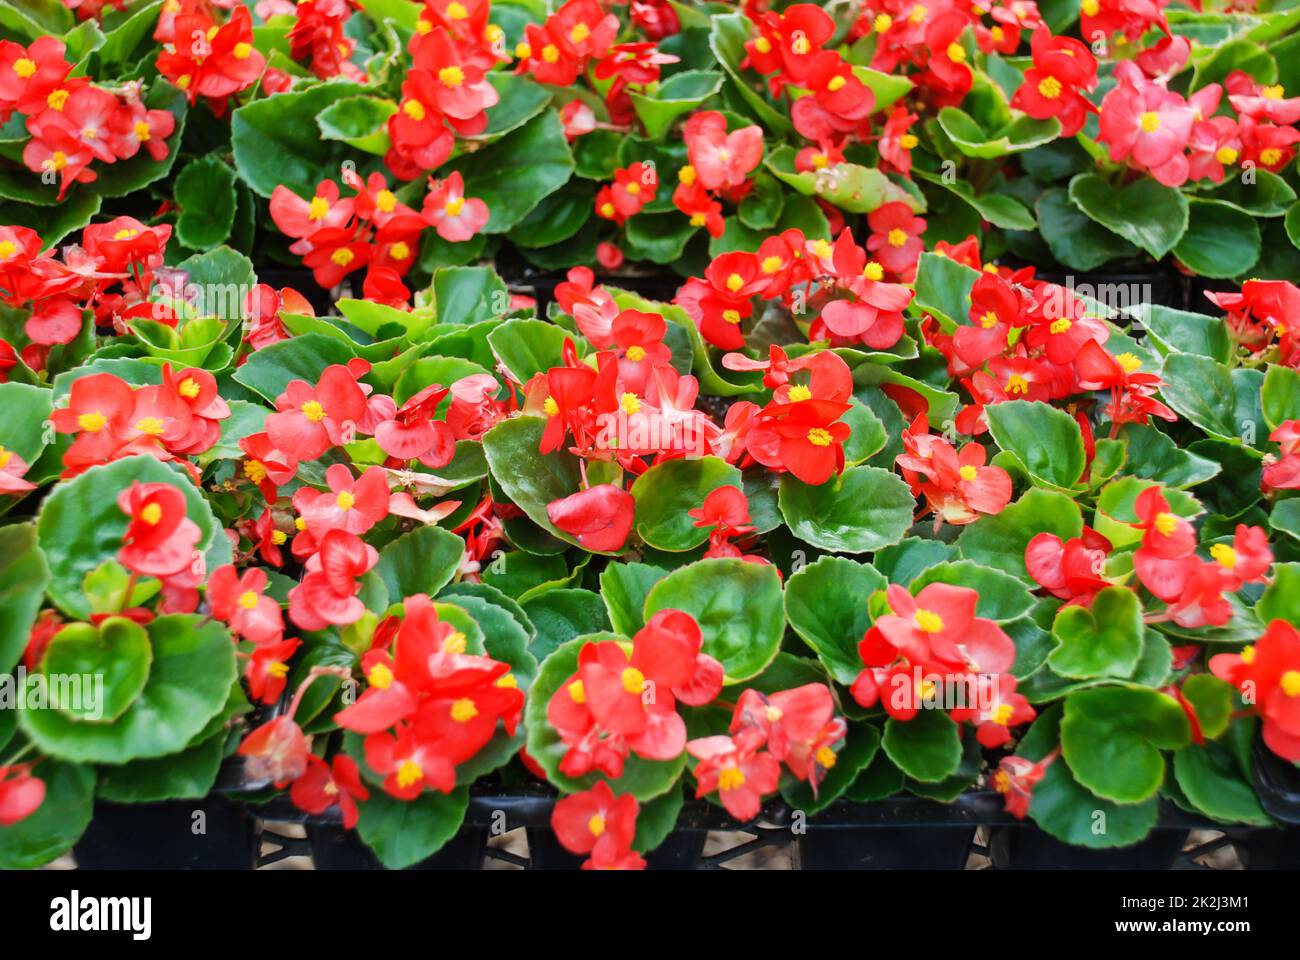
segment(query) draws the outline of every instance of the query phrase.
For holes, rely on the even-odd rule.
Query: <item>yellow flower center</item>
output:
[[[890,246],[897,248],[904,246],[908,239],[908,234],[900,228],[894,228],[889,231],[887,235],[887,240]]]
[[[822,746],[815,752],[815,760],[822,768],[828,770],[833,768],[837,759],[835,751],[828,746]]]
[[[783,261],[781,257],[773,255],[767,257],[762,261],[761,266],[763,273],[770,275],[779,271],[783,265]]]
[[[863,275],[867,280],[878,281],[882,280],[884,274],[882,265],[875,261],[870,261],[864,266]]]
[[[399,241],[391,246],[389,253],[391,258],[395,260],[402,261],[410,258],[411,252],[409,245],[402,241]]]
[[[707,224],[708,220],[707,214],[700,212],[692,214],[689,221],[691,226],[696,228],[705,226]]]
[[[605,832],[606,826],[605,819],[601,814],[597,813],[592,816],[588,822],[588,828],[591,834],[595,837],[599,837]]]
[[[135,238],[139,235],[139,231],[132,228],[124,228],[115,232],[113,236],[113,241],[123,241]]]
[[[1091,17],[1096,16],[1099,11],[1099,0],[1082,0],[1081,5],[1081,10],[1084,15]]]
[[[252,591],[245,591],[239,598],[239,606],[244,609],[251,610],[257,607],[259,600],[258,594]]]
[[[328,215],[330,208],[330,203],[323,197],[317,195],[310,201],[308,213],[309,220],[314,221],[319,221],[323,219]]]
[[[201,393],[201,387],[199,383],[191,377],[186,377],[178,386],[178,393],[182,396],[188,399],[194,399]]]
[[[418,122],[425,119],[426,113],[424,105],[419,100],[409,99],[403,104],[402,109],[405,114],[411,119]]]
[[[397,783],[400,788],[408,787],[421,781],[424,776],[422,768],[414,759],[406,759],[399,767],[397,774]]]
[[[183,91],[187,91],[193,79],[188,73],[177,78],[176,82],[176,86]]]
[[[543,48],[542,55],[542,59],[548,63],[554,63],[558,61],[559,57],[559,50],[554,44],[548,44]]]
[[[1267,99],[1278,100],[1283,99],[1284,95],[1284,87],[1280,84],[1276,85],[1271,85],[1263,87],[1261,91],[1262,96]]]
[[[873,22],[873,28],[876,33],[883,33],[888,31],[891,27],[893,23],[892,17],[888,14],[883,13],[877,15]]]
[[[7,260],[13,257],[17,251],[17,245],[13,242],[8,240],[0,241],[0,260]]]
[[[1291,670],[1284,673],[1279,684],[1287,697],[1300,697],[1300,671],[1295,670]]]
[[[1215,156],[1217,161],[1224,165],[1230,165],[1236,162],[1239,154],[1237,150],[1228,146],[1224,146],[1217,150]]]
[[[607,201],[601,205],[599,212],[601,216],[607,219],[613,219],[616,213],[616,209],[612,202]]]
[[[462,212],[465,202],[463,197],[452,197],[445,203],[444,208],[447,214],[451,216],[458,216]]]
[[[28,79],[36,72],[37,66],[34,61],[25,57],[17,59],[14,63],[12,68],[14,73],[21,79]]]
[[[828,259],[832,256],[833,248],[827,240],[820,238],[812,243],[812,252],[820,259]]]
[[[161,520],[163,516],[163,511],[160,505],[154,501],[145,505],[140,514],[140,519],[151,526],[157,525]]]
[[[140,432],[150,436],[160,436],[164,431],[165,425],[162,419],[157,417],[145,417],[136,422],[135,427]]]
[[[450,714],[452,719],[456,722],[463,724],[468,722],[478,715],[479,713],[473,700],[467,697],[458,699],[453,703]]]
[[[252,51],[252,45],[247,42],[238,42],[232,50],[233,56],[239,60],[243,60],[248,59]]]
[[[376,662],[367,673],[367,680],[370,687],[382,690],[387,689],[391,686],[395,678],[391,668],[383,662]]]
[[[255,459],[249,459],[244,462],[243,471],[245,477],[255,484],[259,484],[267,477],[267,471],[264,464]]]
[[[527,59],[531,57],[531,48],[529,44],[522,42],[517,44],[515,50],[515,56],[519,59]]]
[[[966,50],[958,43],[954,42],[949,45],[946,52],[948,59],[955,63],[961,63],[965,61],[966,57]]]
[[[513,673],[507,673],[496,679],[495,686],[502,688],[518,689],[518,682]]]
[[[566,688],[573,702],[579,704],[586,704],[585,688],[583,683],[580,679],[572,682]]]
[[[1059,80],[1052,76],[1047,76],[1038,83],[1038,90],[1041,95],[1048,99],[1055,99],[1059,97],[1062,91],[1062,86]]]
[[[807,440],[815,446],[823,447],[828,446],[832,443],[833,438],[829,431],[820,427],[810,429],[807,435]]]
[[[1008,379],[1005,389],[1006,393],[1011,394],[1024,394],[1028,392],[1028,383],[1023,377],[1017,374],[1012,374]]]
[[[1005,726],[1009,723],[1014,711],[1012,705],[1005,703],[1001,703],[994,711],[991,718],[994,723]]]
[[[462,654],[466,652],[467,646],[467,637],[462,631],[454,631],[443,640],[440,648],[441,652],[448,654]]]
[[[447,15],[450,19],[457,20],[465,19],[468,15],[467,9],[459,2],[453,2],[447,5],[446,11]]]
[[[819,170],[825,168],[829,163],[829,157],[823,153],[815,153],[812,157],[812,162],[814,167]]]
[[[1009,792],[1011,785],[1010,777],[1005,771],[999,770],[994,774],[992,782],[996,791],[1001,794],[1005,794]],[[1092,2],[1095,7],[1096,0],[1085,0],[1085,2]]]
[[[984,313],[980,318],[980,324],[983,329],[990,329],[996,327],[999,321],[995,311],[989,310]]]
[[[338,266],[343,267],[347,267],[355,258],[353,251],[346,247],[340,247],[333,252],[330,257],[331,261]]]
[[[137,139],[141,142],[148,142],[151,138],[151,132],[148,123],[142,120],[136,122],[133,127],[133,131]]]
[[[927,633],[936,633],[942,631],[944,627],[944,622],[941,616],[931,611],[922,608],[917,610],[914,616],[914,622],[918,629]]]
[[[739,291],[744,285],[744,281],[741,275],[737,273],[731,273],[726,280],[726,286],[728,290],[734,293]]]
[[[1049,328],[1050,333],[1057,335],[1065,333],[1071,329],[1072,325],[1072,321],[1067,318],[1061,318],[1052,322]]]
[[[1117,356],[1116,359],[1124,372],[1130,374],[1135,372],[1141,368],[1142,363],[1141,359],[1131,352],[1126,352]]]
[[[836,92],[843,88],[847,82],[843,76],[837,75],[830,80],[827,85],[827,89],[832,92]]]
[[[388,213],[394,210],[398,202],[395,194],[391,191],[387,189],[382,189],[376,195],[375,202],[376,206],[381,212]]]
[[[1242,662],[1248,665],[1252,664],[1254,662],[1256,655],[1256,648],[1252,645],[1247,645],[1241,650],[1240,655]]]
[[[718,786],[721,791],[727,792],[738,789],[744,785],[745,781],[745,776],[742,770],[737,767],[729,767],[721,771],[719,775]]]
[[[638,196],[641,191],[641,185],[634,181],[626,184],[625,189],[628,194],[634,196]]]
[[[682,167],[678,172],[678,176],[679,182],[688,186],[692,185],[696,182],[697,176],[696,172],[693,166],[688,164]]]
[[[1005,36],[1003,28],[999,26],[994,26],[990,31],[992,37],[996,43],[1001,43]]]
[[[287,533],[277,529],[272,531],[270,540],[273,544],[278,546],[284,544],[287,540]]]
[[[788,397],[791,402],[799,402],[811,399],[812,394],[808,386],[800,384],[796,384],[789,389]]]
[[[570,30],[569,37],[573,43],[580,43],[589,38],[591,33],[590,29],[586,23],[580,21]]]
[[[547,396],[543,403],[543,409],[548,416],[556,416],[559,412],[558,404],[552,396]]]
[[[740,323],[742,318],[738,310],[732,309],[723,310],[722,318],[724,322],[735,325]]]
[[[1166,537],[1172,535],[1178,527],[1178,517],[1172,513],[1166,512],[1161,512],[1155,517],[1154,527],[1159,534]]]
[[[455,65],[439,68],[438,77],[441,84],[446,87],[453,88],[461,86],[465,80],[465,75],[462,68]]]
[[[629,415],[637,413],[640,409],[640,401],[634,393],[626,392],[620,397],[620,408]]]
[[[645,349],[639,345],[633,345],[627,348],[626,353],[627,359],[637,363],[645,359],[646,353]]]
[[[355,505],[355,497],[351,492],[345,491],[340,491],[336,498],[336,504],[338,508],[344,511],[351,510]]]
[[[1145,111],[1140,116],[1140,124],[1143,131],[1148,133],[1152,133],[1158,130],[1161,122],[1158,114],[1152,111]]]
[[[645,684],[645,678],[641,671],[633,667],[629,666],[623,670],[621,677],[624,690],[628,693],[636,695],[640,694],[644,688]]]
[[[1213,559],[1223,567],[1229,570],[1234,569],[1238,561],[1237,553],[1234,548],[1226,544],[1218,543],[1211,546],[1209,551]]]
[[[969,464],[961,466],[959,473],[962,480],[966,482],[970,482],[975,481],[978,475],[977,468]]]
[[[97,411],[79,415],[78,424],[80,430],[93,433],[101,431],[107,424],[107,418],[101,413]]]
[[[302,405],[300,409],[304,416],[311,422],[319,422],[325,418],[326,412],[321,403],[315,400],[309,400]]]
[[[1283,154],[1279,148],[1266,148],[1260,152],[1260,160],[1263,165],[1269,167],[1278,165],[1281,161]]]
[[[899,143],[904,149],[909,150],[913,149],[918,145],[919,141],[915,135],[908,133],[900,137]]]
[[[47,105],[52,109],[58,111],[62,111],[70,94],[67,89],[59,88],[50,92],[47,97]]]
[[[267,668],[267,673],[274,677],[282,678],[288,675],[289,671],[289,665],[285,662],[276,660],[272,662]]]

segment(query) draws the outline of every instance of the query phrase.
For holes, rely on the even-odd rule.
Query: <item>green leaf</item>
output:
[[[972,288],[980,276],[979,272],[944,255],[926,252],[922,254],[919,260],[915,282],[915,302],[919,308],[932,314],[945,325],[945,329],[949,330],[966,323],[970,307],[970,296]]]
[[[664,842],[676,826],[678,816],[684,803],[684,794],[681,788],[670,790],[660,796],[640,805],[636,821],[636,830],[632,848],[639,853],[645,853],[657,847]]]
[[[1294,498],[1277,503],[1274,507],[1269,517],[1269,522],[1272,529],[1287,534],[1296,540],[1300,541],[1300,498]],[[1,664],[4,658],[0,657]]]
[[[1257,447],[1266,442],[1267,431],[1264,427],[1261,405],[1261,396],[1264,375],[1258,370],[1239,368],[1231,369],[1209,358],[1190,354],[1170,354],[1165,360],[1162,372],[1166,384],[1161,390],[1164,399],[1174,410],[1213,437],[1239,446],[1243,445],[1243,434],[1250,434],[1248,447]]]
[[[1013,576],[968,560],[960,560],[933,564],[910,582],[909,588],[914,594],[930,583],[945,583],[974,589],[980,594],[976,612],[978,616],[1001,622],[1014,620],[1026,615],[1034,607],[1035,601],[1024,582]]]
[[[544,110],[552,102],[552,94],[546,87],[523,76],[501,72],[490,72],[486,78],[498,93],[499,99],[497,104],[487,110],[488,125],[481,135],[466,139],[467,143],[496,141],[506,134],[518,128]]]
[[[50,569],[48,592],[54,603],[70,617],[84,619],[91,613],[82,587],[86,574],[117,554],[129,520],[117,505],[117,494],[134,482],[163,482],[180,489],[185,496],[188,517],[198,525],[201,535],[195,549],[195,569],[208,568],[230,560],[230,545],[207,500],[184,475],[150,456],[139,455],[91,468],[72,480],[57,485],[43,503],[37,522],[38,538]]]
[[[1041,236],[1047,243],[1054,258],[1073,270],[1090,271],[1116,259],[1126,259],[1137,255],[1139,249],[1128,241],[1092,219],[1073,203],[1064,187],[1051,187],[1040,195],[1035,206]]]
[[[496,356],[518,383],[525,383],[533,376],[563,363],[563,346],[566,339],[571,339],[570,335],[561,327],[543,320],[518,318],[509,320],[488,334],[488,342]]]
[[[413,595],[422,594],[433,596],[452,579],[459,567],[465,551],[464,540],[449,531],[435,526],[423,526],[403,535],[390,542],[380,551],[378,563],[374,569],[387,586],[390,603],[398,603]]]
[[[665,134],[678,117],[695,109],[720,89],[723,81],[722,74],[712,71],[686,70],[675,74],[660,84],[652,94],[630,90],[629,95],[637,114],[645,129],[648,138],[657,139]]]
[[[666,570],[647,564],[610,562],[600,576],[600,595],[613,628],[617,632],[631,637],[645,625],[643,613],[646,598],[654,584],[665,576]]]
[[[321,180],[337,179],[342,162],[353,155],[349,145],[336,141],[324,141],[315,118],[326,108],[343,99],[368,95],[367,87],[337,79],[250,102],[236,109],[231,116],[231,140],[235,165],[243,181],[262,197],[269,198],[276,187],[282,185],[304,198],[312,197]]]
[[[978,196],[966,180],[952,180],[914,168],[913,174],[919,178],[936,185],[958,197],[977,212],[982,219],[997,227],[1012,230],[1034,230],[1038,224],[1034,213],[1018,200],[1009,195],[1000,193],[986,193]]]
[[[1218,474],[1221,468],[1216,462],[1180,448],[1171,438],[1153,426],[1126,423],[1119,435],[1128,447],[1127,469],[1133,476],[1151,480],[1172,488],[1186,488],[1208,480]]]
[[[786,615],[792,627],[815,653],[836,681],[850,686],[864,667],[857,648],[872,621],[867,602],[873,593],[888,586],[885,578],[872,566],[843,557],[823,556],[814,563],[803,567],[789,578],[784,595]]]
[[[574,162],[563,132],[563,124],[554,110],[546,110],[522,126],[482,149],[452,160],[444,167],[444,171],[460,170],[465,183],[465,196],[481,198],[489,207],[490,217],[482,232],[488,234],[505,233],[526,217],[539,202],[567,182],[574,169]]]
[[[202,799],[210,793],[215,783],[225,753],[226,735],[218,733],[180,752],[159,758],[138,760],[120,766],[104,768],[97,793],[101,798],[116,803],[155,803],[176,799]]]
[[[954,774],[959,768],[962,758],[962,746],[959,727],[941,710],[923,709],[912,720],[904,722],[891,717],[886,721],[883,742],[884,749],[890,760],[908,776],[924,783],[937,783]]]
[[[628,257],[660,264],[672,264],[681,258],[686,245],[697,230],[678,210],[662,213],[642,213],[627,220],[624,231]]]
[[[530,649],[533,655],[542,660],[560,646],[578,636],[610,630],[611,623],[601,596],[588,589],[556,588],[528,597],[521,605],[537,631]]]
[[[1300,562],[1274,563],[1272,580],[1258,601],[1255,609],[1261,623],[1267,625],[1277,618],[1293,624],[1300,623]]]
[[[1023,114],[1016,116],[998,130],[988,131],[968,114],[956,107],[944,107],[938,114],[938,125],[959,151],[969,157],[984,159],[997,158],[1034,148],[1055,139],[1060,134],[1060,124],[1055,118],[1036,120]]]
[[[839,746],[834,764],[827,772],[815,794],[808,782],[791,779],[787,780],[781,790],[782,796],[792,808],[810,816],[825,809],[853,786],[859,776],[871,763],[879,751],[882,736],[875,727],[864,723],[850,723],[844,740]]]
[[[546,719],[547,707],[551,699],[576,672],[579,652],[589,642],[626,642],[626,636],[609,633],[597,633],[576,638],[560,646],[544,660],[529,694],[525,708],[528,753],[545,772],[549,781],[564,792],[577,792],[589,789],[598,781],[610,782],[618,794],[630,793],[643,803],[667,792],[677,783],[685,766],[686,752],[668,761],[650,761],[633,754],[626,759],[622,776],[613,781],[597,771],[578,779],[569,777],[559,772],[559,766],[568,749]]]
[[[1203,745],[1188,745],[1173,754],[1173,768],[1175,779],[1184,796],[1196,809],[1221,822],[1269,826],[1273,822],[1260,805],[1254,788],[1242,773],[1229,747],[1221,743],[1209,742]]]
[[[749,80],[741,75],[739,65],[746,55],[744,44],[751,36],[752,22],[742,13],[716,14],[711,17],[709,44],[714,55],[732,80],[735,89],[753,114],[769,132],[780,136],[792,132],[792,124],[786,115],[771,105],[760,92],[766,88],[766,82],[751,72]]]
[[[1248,184],[1242,176],[1225,178],[1224,183],[1212,189],[1203,191],[1198,195],[1200,199],[1218,202],[1255,217],[1271,218],[1285,216],[1296,199],[1295,190],[1281,177],[1266,170],[1257,168],[1253,172],[1253,180]]]
[[[522,416],[499,423],[484,437],[483,444],[491,474],[512,502],[521,508],[533,522],[565,542],[578,546],[576,539],[551,523],[546,508],[549,503],[578,491],[580,479],[576,459],[563,450],[544,456],[537,452],[546,423],[539,417]]]
[[[0,527],[0,675],[8,672],[19,660],[27,646],[31,628],[41,607],[50,571],[38,543],[35,527],[31,524],[13,524]]]
[[[792,533],[801,540],[831,552],[863,553],[899,542],[911,525],[915,502],[906,484],[892,472],[877,467],[857,466],[848,468],[841,474],[818,486],[805,484],[790,474],[783,476],[779,493],[780,509]]]
[[[1161,749],[1179,749],[1190,741],[1190,730],[1186,714],[1174,698],[1146,687],[1114,686],[1075,691],[1066,698],[1064,715],[1061,722],[1061,743],[1064,759],[1079,782],[1097,796],[1123,804],[1135,804],[1154,796],[1164,779],[1165,764]]]
[[[1174,248],[1175,256],[1198,275],[1213,278],[1231,278],[1245,273],[1251,269],[1259,258],[1261,247],[1260,230],[1253,216],[1226,204],[1215,201],[1191,198],[1187,230]]]
[[[102,680],[102,696],[98,690],[83,690],[81,698],[73,697],[70,701],[50,704],[70,720],[94,723],[113,723],[126,711],[142,692],[150,672],[152,654],[147,633],[139,624],[123,617],[110,617],[97,624],[77,623],[67,625],[50,640],[40,663],[41,672],[49,676],[93,678],[96,689]]]
[[[1159,801],[1153,797],[1141,803],[1119,805],[1097,797],[1079,784],[1064,761],[1059,758],[1048,766],[1042,779],[1034,789],[1029,813],[1035,823],[1050,835],[1068,844],[1097,849],[1128,846],[1144,838],[1155,825],[1159,812]]]
[[[505,284],[491,267],[447,267],[435,270],[433,284],[434,299],[439,323],[472,324],[505,314],[509,303],[509,295]]]
[[[636,533],[649,545],[661,550],[676,552],[691,550],[708,540],[710,528],[697,526],[688,511],[700,509],[709,493],[723,486],[743,487],[740,471],[719,458],[710,456],[697,459],[681,459],[669,460],[652,467],[640,476],[631,487],[631,493],[636,502]]]
[[[19,223],[37,231],[46,249],[54,248],[69,235],[79,231],[89,224],[100,211],[103,199],[100,195],[84,190],[74,190],[57,206],[40,207],[17,200],[0,202],[0,223]]]
[[[817,197],[847,212],[870,213],[890,201],[904,202],[917,213],[924,209],[924,204],[917,196],[898,185],[880,170],[846,162],[826,167],[816,173],[809,171],[797,172],[794,167],[795,151],[790,146],[783,146],[772,152],[764,162],[771,173],[804,196]]]
[[[158,757],[182,751],[225,705],[236,677],[235,649],[228,631],[220,623],[192,615],[169,615],[156,618],[147,627],[154,660],[144,689],[127,710],[112,723],[77,722],[54,710],[24,710],[19,719],[24,732],[45,753],[63,759],[84,762],[119,764],[139,758]]]
[[[1188,200],[1176,189],[1164,186],[1153,179],[1141,179],[1117,191],[1103,178],[1095,174],[1079,174],[1070,181],[1069,199],[1091,219],[1141,248],[1158,260],[1174,249],[1187,229],[1189,217]]]
[[[987,412],[991,434],[1002,450],[1015,456],[1022,465],[1035,485],[1069,491],[1076,486],[1085,467],[1086,460],[1080,428],[1072,416],[1043,402],[1016,400],[989,406]]]
[[[1211,358],[1222,363],[1229,363],[1235,349],[1220,318],[1179,310],[1159,305],[1143,303],[1137,306],[1132,312],[1135,319],[1144,329],[1161,354],[1176,352],[1189,353]]]
[[[1098,593],[1089,608],[1076,605],[1061,607],[1053,623],[1052,636],[1056,644],[1047,661],[1056,673],[1065,677],[1080,679],[1099,677],[1127,678],[1132,676],[1143,651],[1143,628],[1141,604],[1135,592],[1125,587],[1108,587]]]
[[[272,404],[292,380],[299,379],[315,384],[327,366],[347,363],[353,356],[353,351],[339,340],[317,333],[311,333],[269,345],[251,354],[245,363],[234,372],[234,380],[259,394]]]
[[[998,514],[983,516],[964,527],[956,543],[963,557],[1022,579],[1028,578],[1024,551],[1031,540],[1040,533],[1054,534],[1063,541],[1078,537],[1082,530],[1082,516],[1078,504],[1064,493],[1031,487],[1016,501],[1010,504]]]
[[[189,163],[177,177],[174,186],[174,197],[180,212],[176,226],[177,239],[185,246],[197,250],[206,250],[225,242],[229,238],[235,216],[235,173],[217,155],[206,155]]]
[[[650,590],[645,602],[644,615],[647,620],[655,613],[664,609],[682,610],[697,619],[703,634],[703,651],[722,662],[726,684],[738,683],[758,675],[776,656],[785,627],[780,576],[774,566],[754,564],[733,557],[701,560],[677,569],[663,578]]]
[[[323,140],[339,141],[367,153],[379,156],[384,155],[392,145],[387,132],[387,121],[399,109],[393,100],[370,96],[354,96],[337,100],[322,110],[315,119]]]
[[[92,815],[95,778],[93,769],[85,765],[64,763],[48,759],[40,762],[32,772],[46,784],[45,798],[36,811],[16,824],[0,827],[0,869],[9,870],[35,869],[53,860],[70,849],[88,826]]]
[[[1261,400],[1263,417],[1270,430],[1274,430],[1286,421],[1300,419],[1300,371],[1277,364],[1270,364],[1264,377]]]
[[[0,409],[5,413],[0,419],[0,446],[22,457],[30,466],[35,464],[48,442],[47,437],[54,433],[48,424],[53,404],[51,390],[15,382],[0,383]]]
[[[393,798],[381,789],[371,788],[368,800],[358,802],[359,818],[356,829],[361,838],[388,869],[406,869],[430,857],[445,845],[459,831],[468,807],[468,787],[458,787],[448,795],[428,789],[414,800],[406,801]]]
[[[509,232],[509,239],[518,246],[530,248],[547,247],[561,243],[574,237],[592,217],[594,206],[594,188],[580,180],[572,180],[559,190],[545,198],[522,220]]]
[[[1228,727],[1234,707],[1234,689],[1232,685],[1211,674],[1197,674],[1188,677],[1183,683],[1181,693],[1194,710],[1201,733],[1207,739],[1217,739]]]

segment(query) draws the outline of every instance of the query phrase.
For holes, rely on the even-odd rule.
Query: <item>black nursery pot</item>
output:
[[[1029,824],[995,828],[991,831],[989,850],[994,866],[999,869],[1047,870],[1058,869],[1115,870],[1166,870],[1172,867],[1186,843],[1189,833],[1187,828],[1157,827],[1145,838],[1132,846],[1100,850],[1079,847],[1061,842],[1035,826]]]
[[[73,850],[79,869],[184,870],[193,869],[252,870],[256,865],[260,842],[260,825],[244,806],[216,795],[197,801],[178,800],[154,804],[118,804],[96,801],[91,823]]]
[[[319,870],[381,870],[385,868],[353,830],[346,830],[340,826],[328,824],[313,824],[309,822],[305,827],[314,866]],[[427,859],[412,866],[411,870],[481,870],[489,832],[486,827],[465,826],[437,852]]]
[[[799,867],[805,870],[961,870],[967,861],[974,838],[975,827],[963,824],[945,826],[825,824],[810,824],[798,839]]]
[[[673,831],[659,847],[643,855],[649,870],[687,870],[700,868],[708,830],[700,829],[679,829]],[[553,830],[546,827],[531,827],[526,830],[529,852],[530,868],[538,870],[578,870],[586,858],[572,854],[560,844]]]

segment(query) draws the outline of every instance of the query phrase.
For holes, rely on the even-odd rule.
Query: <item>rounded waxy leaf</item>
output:
[[[1092,793],[1120,804],[1137,804],[1154,796],[1159,789],[1165,774],[1165,760],[1161,751],[1181,748],[1190,741],[1190,727],[1185,712],[1175,699],[1154,689],[1131,686],[1112,686],[1075,691],[1067,697],[1060,729],[1063,756],[1075,778]]]
[[[942,710],[925,709],[918,712],[912,720],[904,722],[891,717],[886,722],[883,743],[884,749],[890,760],[908,776],[923,783],[937,783],[955,774],[961,764],[963,752],[959,726]]]
[[[1221,822],[1269,826],[1272,822],[1260,805],[1256,792],[1228,746],[1217,742],[1208,742],[1203,745],[1190,745],[1175,752],[1173,758],[1174,777],[1183,795],[1195,808]]]
[[[41,672],[46,676],[52,700],[64,680],[80,679],[81,695],[49,704],[71,720],[95,723],[113,723],[124,713],[143,691],[150,671],[152,653],[146,630],[134,621],[121,617],[110,617],[99,624],[75,623],[65,627],[50,640],[41,663]]]
[[[646,620],[662,609],[679,609],[693,616],[699,624],[703,635],[703,651],[721,662],[725,672],[724,683],[734,684],[756,676],[773,660],[779,648],[785,627],[781,582],[776,567],[732,558],[704,559],[677,569],[658,582],[647,594],[643,613]]]
[[[1176,246],[1187,229],[1189,217],[1189,202],[1179,190],[1164,186],[1153,179],[1141,179],[1120,190],[1115,190],[1108,181],[1096,174],[1087,173],[1075,176],[1069,184],[1069,199],[1091,219],[1144,250],[1159,261]]]
[[[906,483],[891,471],[875,467],[856,466],[818,486],[809,485],[788,474],[782,478],[778,499],[782,514],[794,535],[810,544],[835,553],[860,553],[872,551],[901,541],[912,522],[915,502]]]
[[[1098,593],[1090,607],[1069,606],[1059,609],[1051,631],[1057,646],[1048,657],[1048,663],[1055,672],[1064,677],[1079,679],[1101,677],[1130,678],[1141,658],[1144,642],[1144,632],[1141,604],[1135,592],[1124,587],[1108,587]]]
[[[71,761],[116,764],[139,758],[159,757],[183,750],[225,706],[236,677],[235,650],[229,633],[221,624],[193,615],[168,615],[153,620],[147,628],[154,661],[143,689],[122,715],[111,723],[77,722],[54,710],[24,710],[19,719],[24,732],[46,754]]]
[[[679,459],[669,460],[652,467],[639,477],[632,486],[631,493],[636,502],[636,531],[647,544],[660,550],[679,552],[690,550],[704,543],[708,539],[710,527],[697,526],[688,511],[700,509],[709,493],[722,486],[742,487],[742,478],[739,470],[719,458],[710,456],[697,459]]]
[[[92,815],[95,776],[93,768],[80,764],[72,764],[46,759],[35,767],[32,774],[45,782],[46,792],[41,805],[30,815],[10,826],[0,826],[0,870],[34,869],[50,862],[71,848],[88,826]]]
[[[1082,516],[1078,503],[1062,493],[1032,487],[997,514],[983,516],[963,529],[957,543],[962,557],[1022,579],[1028,579],[1024,553],[1030,540],[1042,533],[1054,534],[1063,541],[1078,537],[1082,530]]]
[[[567,497],[579,489],[580,477],[575,458],[566,452],[560,451],[544,456],[538,451],[546,422],[542,418],[524,416],[500,422],[484,438],[484,449],[491,474],[512,502],[521,508],[532,521],[557,537],[573,545],[580,545],[576,538],[553,524],[547,511],[548,504]]]
[[[27,645],[31,628],[41,607],[49,577],[49,569],[42,551],[38,546],[35,527],[30,524],[13,524],[0,528],[0,673],[6,672],[18,661]]]
[[[390,603],[398,603],[410,596],[418,594],[434,595],[453,578],[464,555],[465,544],[461,538],[444,529],[434,526],[423,526],[403,535],[388,543],[380,552],[375,572],[383,581],[387,589]]]
[[[357,825],[358,834],[385,867],[392,869],[406,869],[433,855],[457,833],[464,819],[469,800],[467,787],[458,787],[449,794],[428,790],[412,801],[395,799],[379,788],[371,787],[368,800],[358,802],[359,818]]]
[[[866,600],[876,591],[885,589],[887,581],[874,567],[846,558],[824,555],[816,562],[801,569],[788,579],[785,591],[785,614],[797,633],[814,651],[837,682],[848,685],[854,681],[864,667],[856,649],[872,622]]]
[[[1144,838],[1156,824],[1159,812],[1159,801],[1154,797],[1135,804],[1116,804],[1098,797],[1079,784],[1064,761],[1059,758],[1048,766],[1041,781],[1034,788],[1029,814],[1036,824],[1053,837],[1069,844],[1097,849],[1128,846]]]
[[[197,573],[230,561],[230,545],[205,498],[184,475],[150,456],[135,456],[91,468],[68,482],[57,485],[43,503],[37,522],[38,538],[50,569],[49,595],[58,607],[73,618],[84,619],[91,613],[83,588],[85,575],[118,554],[129,519],[117,505],[116,495],[134,482],[164,482],[181,490],[185,495],[188,517],[198,525],[201,536],[195,548],[194,568]]]
[[[561,645],[543,661],[530,691],[525,709],[528,754],[542,767],[551,783],[565,792],[577,792],[589,789],[598,781],[610,782],[617,793],[631,793],[640,801],[645,802],[666,792],[677,782],[685,766],[686,752],[668,762],[647,760],[632,754],[626,760],[622,776],[615,782],[597,772],[576,779],[560,773],[559,766],[568,749],[547,719],[547,707],[551,698],[576,671],[580,650],[589,642],[629,642],[623,635],[601,632],[578,637]]]
[[[1016,456],[1035,485],[1068,490],[1076,486],[1087,463],[1080,428],[1072,416],[1044,402],[1017,400],[988,406],[987,411],[991,434],[1001,449]]]

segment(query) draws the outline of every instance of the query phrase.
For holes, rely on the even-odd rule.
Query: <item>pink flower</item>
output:
[[[489,219],[489,209],[482,199],[465,197],[463,179],[459,171],[453,171],[444,181],[430,179],[430,188],[423,205],[424,216],[435,229],[441,238],[450,242],[465,242],[481,231]]]
[[[725,117],[715,110],[693,114],[684,126],[683,136],[687,144],[688,158],[700,183],[708,190],[722,190],[740,187],[761,161],[763,149],[761,128],[753,124],[727,134]]]

